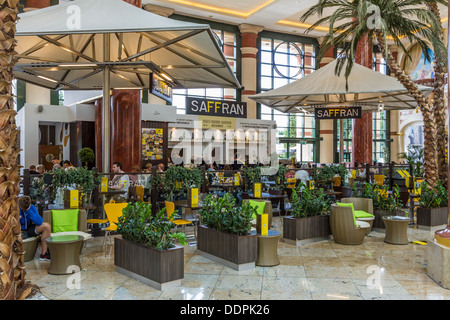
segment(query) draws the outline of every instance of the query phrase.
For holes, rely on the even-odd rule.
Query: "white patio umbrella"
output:
[[[136,88],[148,89],[150,85],[150,74],[154,72],[176,88],[240,88],[240,85],[226,59],[209,25],[177,21],[154,14],[120,0],[75,0],[58,5],[20,14],[16,32],[18,59],[14,72],[15,78],[54,90],[103,90],[103,170],[109,170],[110,153],[109,120],[110,89]]]
[[[284,113],[313,112],[315,108],[321,108],[341,106],[360,106],[363,112],[371,112],[378,111],[380,106],[385,110],[415,109],[418,105],[416,101],[396,78],[386,75],[355,63],[348,78],[348,88],[346,90],[345,65],[340,76],[336,75],[336,69],[337,59],[329,64],[298,80],[276,89],[251,96],[249,98]],[[431,92],[433,88],[419,85],[419,89],[427,95]],[[343,135],[340,135],[340,160],[342,163],[343,151]]]
[[[380,103],[384,104],[384,110],[413,109],[417,107],[417,103],[400,82],[395,78],[370,69],[361,65],[354,63],[351,73],[348,78],[348,91],[346,87],[346,80],[344,75],[345,65],[340,76],[336,75],[335,71],[337,59],[329,64],[298,80],[276,89],[251,96],[249,98],[258,102],[285,113],[292,113],[308,111],[313,111],[315,107],[321,107],[341,105],[356,105],[361,106],[363,111],[377,111]],[[429,94],[433,88],[419,85],[419,89]]]

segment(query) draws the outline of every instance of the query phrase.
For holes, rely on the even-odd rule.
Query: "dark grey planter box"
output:
[[[247,236],[239,236],[229,233],[222,232],[208,227],[204,225],[199,225],[197,233],[197,248],[202,256],[206,257],[236,270],[242,270],[254,268],[257,257],[257,253],[258,245],[256,233],[251,234]]]
[[[114,240],[114,262],[118,272],[133,278],[159,290],[164,290],[169,287],[181,285],[181,281],[184,277],[184,247],[178,246],[167,250],[161,251],[151,247],[116,237]]]
[[[303,242],[304,243],[326,239],[330,238],[331,232],[329,221],[329,215],[321,215],[317,216],[302,218],[296,218],[292,216],[288,216],[283,218],[283,241],[292,244],[296,245]]]
[[[426,208],[418,207],[416,212],[417,222],[418,227],[424,227],[424,229],[428,229],[430,227],[444,225],[448,224],[448,207],[434,208]]]

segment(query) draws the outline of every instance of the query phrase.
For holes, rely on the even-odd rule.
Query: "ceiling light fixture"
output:
[[[37,77],[41,79],[56,83],[58,83],[58,81],[54,79],[49,78],[44,76],[38,75]]]
[[[277,0],[270,0],[266,2],[254,9],[248,12],[243,12],[236,10],[223,8],[211,5],[209,5],[198,3],[193,1],[181,0],[168,0],[168,1],[177,3],[183,5],[195,7],[201,9],[217,12],[241,17],[246,18],[265,7],[272,3],[276,1]]]

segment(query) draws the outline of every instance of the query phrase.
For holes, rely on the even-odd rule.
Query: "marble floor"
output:
[[[392,245],[384,242],[384,233],[373,231],[366,236],[363,245],[353,246],[338,245],[332,239],[296,246],[279,242],[278,249],[280,265],[273,267],[256,267],[250,270],[237,271],[211,261],[198,254],[195,246],[185,245],[185,273],[181,285],[164,291],[159,291],[117,272],[114,263],[113,251],[109,246],[106,256],[102,244],[103,237],[99,237],[89,240],[81,255],[82,270],[69,276],[48,275],[49,262],[38,261],[39,247],[34,260],[26,263],[27,279],[39,289],[27,299],[34,300],[203,300],[446,300],[450,299],[450,290],[441,287],[427,275],[426,245],[415,244],[401,245]],[[433,232],[410,228],[408,232],[410,241],[433,241]],[[281,230],[281,217],[274,217],[274,229]]]

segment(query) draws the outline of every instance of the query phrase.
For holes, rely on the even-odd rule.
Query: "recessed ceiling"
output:
[[[300,23],[299,19],[305,11],[313,5],[317,3],[317,0],[229,0],[225,1],[222,0],[143,0],[143,5],[150,4],[173,9],[176,14],[185,15],[237,25],[242,24],[250,24],[264,27],[265,30],[277,31],[287,33],[292,33],[303,35],[306,29],[315,22],[314,18],[310,19],[305,23]],[[327,26],[322,26],[313,31],[309,32],[307,36],[317,37],[322,36],[328,30]],[[440,5],[443,26],[447,28],[448,14],[448,7]]]

